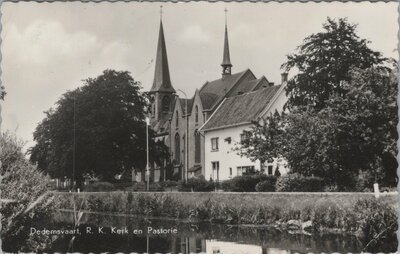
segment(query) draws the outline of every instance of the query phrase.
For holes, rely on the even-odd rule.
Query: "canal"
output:
[[[292,253],[330,253],[334,252],[347,253],[359,253],[363,251],[376,252],[394,252],[397,247],[397,239],[384,239],[373,243],[366,249],[367,242],[360,238],[353,235],[332,233],[318,234],[311,234],[304,231],[294,231],[280,230],[274,227],[258,226],[232,226],[207,223],[191,223],[187,221],[179,221],[164,219],[149,219],[138,217],[112,214],[78,213],[59,211],[54,213],[53,220],[30,228],[33,238],[39,235],[49,235],[48,241],[46,241],[45,252],[64,252],[98,253],[102,252],[147,253],[174,253],[243,254]],[[15,252],[12,245],[3,242],[3,250],[7,252]]]

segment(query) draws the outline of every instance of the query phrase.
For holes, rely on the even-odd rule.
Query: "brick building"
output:
[[[225,31],[222,63],[221,64],[222,72],[221,76],[212,81],[206,81],[195,93],[192,97],[184,98],[180,98],[171,81],[168,62],[167,51],[162,20],[160,22],[158,43],[156,57],[154,80],[151,88],[149,92],[152,101],[151,114],[151,127],[156,131],[158,140],[163,140],[170,150],[170,161],[173,166],[174,173],[181,179],[198,175],[205,175],[205,159],[206,153],[204,133],[199,131],[200,127],[216,112],[223,101],[227,98],[238,96],[259,90],[262,91],[275,85],[264,76],[257,78],[250,69],[244,70],[236,73],[232,73],[232,64],[230,58],[227,23],[225,21]],[[156,180],[164,178],[157,169],[168,164],[166,161],[165,164],[156,166],[154,178]],[[270,93],[275,93],[280,89],[269,89]],[[272,96],[275,94],[270,94],[267,96]]]

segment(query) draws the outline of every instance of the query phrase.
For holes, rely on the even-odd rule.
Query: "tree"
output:
[[[279,157],[282,153],[280,149],[282,145],[281,138],[284,130],[282,124],[283,122],[281,121],[282,117],[276,110],[275,113],[270,115],[266,118],[259,121],[254,121],[252,127],[250,131],[244,131],[243,133],[246,137],[245,139],[241,140],[240,144],[237,144],[234,149],[240,156],[245,156],[249,158],[253,161],[260,160],[261,163],[268,162],[272,162],[275,158]]]
[[[396,141],[398,137],[396,126],[398,122],[397,89],[398,82],[397,79],[398,71],[396,68],[392,70],[388,70],[377,68],[370,68],[365,70],[356,69],[351,71],[351,79],[348,83],[344,83],[343,86],[346,91],[346,96],[344,97],[337,95],[332,96],[327,102],[327,108],[323,111],[336,121],[336,139],[340,146],[338,158],[342,160],[343,167],[357,171],[367,171],[373,176],[373,180],[382,184],[395,186],[396,180],[397,159],[396,161],[397,150]]]
[[[84,85],[72,91],[68,91],[58,100],[56,108],[46,112],[46,117],[37,127],[34,133],[34,139],[37,143],[31,150],[31,160],[38,163],[39,167],[47,172],[53,177],[75,177],[79,182],[83,173],[93,172],[104,180],[111,181],[116,174],[126,170],[138,169],[143,170],[146,164],[146,125],[145,121],[146,112],[149,106],[147,97],[140,92],[141,86],[125,71],[106,70],[96,78],[90,78],[84,81]],[[166,146],[151,139],[149,141],[151,162],[157,162],[160,166],[168,151]],[[153,138],[154,134],[150,129],[149,135]]]
[[[395,142],[397,138],[396,126],[397,120],[397,107],[396,103],[397,83],[394,72],[387,64],[391,63],[379,53],[368,48],[368,41],[357,36],[356,25],[348,23],[346,19],[333,20],[329,18],[323,25],[324,31],[306,37],[302,45],[297,48],[297,52],[288,56],[282,67],[287,71],[294,69],[298,73],[287,83],[286,92],[288,99],[286,106],[289,111],[286,115],[269,116],[265,120],[267,124],[255,124],[250,139],[240,146],[240,150],[251,159],[270,160],[273,156],[284,157],[292,171],[307,175],[322,176],[330,183],[341,185],[339,189],[351,185],[351,180],[362,171],[374,176],[372,180],[393,185],[397,163],[395,157],[397,153]]]
[[[350,80],[342,85],[346,96],[339,94],[333,94],[326,102],[325,108],[317,112],[306,108],[295,108],[290,113],[282,115],[275,114],[267,117],[264,125],[258,124],[254,125],[248,140],[242,144],[240,148],[244,154],[252,159],[269,160],[280,156],[285,158],[292,171],[308,176],[316,176],[323,177],[328,183],[337,185],[341,189],[346,189],[354,184],[354,179],[362,172],[366,172],[372,176],[372,180],[381,184],[394,186],[396,182],[396,175],[397,163],[396,158],[397,152],[396,141],[398,137],[396,126],[398,120],[397,109],[397,70],[390,71],[378,68],[370,68],[365,70],[355,69],[350,71]]]
[[[353,68],[367,69],[384,63],[386,59],[382,57],[380,53],[372,50],[368,47],[369,41],[359,38],[356,32],[357,25],[348,23],[346,19],[341,18],[336,21],[328,17],[323,26],[324,31],[309,36],[304,39],[303,44],[297,47],[297,52],[287,56],[287,62],[281,66],[287,71],[294,69],[299,72],[288,82],[286,89],[288,97],[287,107],[292,108],[298,106],[312,106],[313,109],[319,110],[325,107],[325,102],[334,93],[344,95],[346,91],[343,86],[343,81],[347,82],[351,80],[350,71]]]
[[[49,179],[25,158],[22,148],[24,143],[16,137],[14,133],[6,132],[0,134],[0,161],[2,162],[0,166],[0,173],[1,183],[0,187],[2,202],[0,207],[1,219],[1,236],[4,250],[9,252],[14,251],[32,252],[33,251],[38,252],[42,251],[43,243],[48,242],[51,238],[45,235],[39,236],[30,235],[28,230],[32,227],[39,227],[41,222],[49,220],[51,214],[49,211],[53,208],[53,203],[49,203],[50,199],[45,194],[48,188]],[[10,200],[13,202],[5,202],[5,200]],[[32,210],[27,208],[32,206]]]

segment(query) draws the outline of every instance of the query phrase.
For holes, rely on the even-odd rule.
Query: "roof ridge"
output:
[[[248,95],[252,93],[257,93],[261,91],[259,90],[265,90],[270,89],[274,87],[278,87],[277,88],[282,85],[273,85],[275,86],[270,86],[262,88],[257,90],[251,91],[244,93],[232,96],[231,96],[227,99],[232,98],[234,98],[242,96],[244,96]]]
[[[240,75],[239,76],[243,75],[243,73],[247,72],[249,70],[247,67],[247,69],[240,72],[233,73],[233,74],[222,77],[211,81],[207,81],[206,84],[203,85],[205,85],[209,83],[214,82],[216,81],[225,79],[231,77],[235,75],[242,74]]]
[[[225,93],[225,94],[220,97],[222,98],[218,100],[214,103],[210,109],[211,110],[213,110],[216,106],[217,105],[223,100],[228,97],[226,95],[233,89],[244,76],[249,70],[254,76],[255,76],[248,67],[245,71],[237,73],[235,74],[240,74],[237,78],[233,83],[233,84]]]

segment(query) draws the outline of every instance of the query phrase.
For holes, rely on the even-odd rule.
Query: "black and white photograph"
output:
[[[1,253],[104,253],[191,254],[388,253],[396,253],[399,245],[397,237],[399,208],[398,177],[398,62],[399,4],[395,2],[193,2],[73,2],[1,2],[0,175]]]

